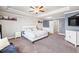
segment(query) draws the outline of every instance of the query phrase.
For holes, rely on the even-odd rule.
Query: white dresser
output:
[[[66,30],[65,39],[66,40],[75,45],[75,48],[78,44],[79,46],[79,31],[76,31]]]

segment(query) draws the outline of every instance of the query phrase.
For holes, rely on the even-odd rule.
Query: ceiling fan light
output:
[[[34,7],[30,7],[33,8],[33,12],[37,14],[40,12],[45,12],[43,6],[35,6],[35,9]]]
[[[39,12],[39,10],[34,10],[34,12]]]

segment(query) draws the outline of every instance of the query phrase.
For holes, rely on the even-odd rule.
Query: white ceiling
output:
[[[59,17],[61,16],[61,18],[63,14],[64,16],[64,12],[76,9],[79,9],[79,7],[77,6],[68,7],[66,6],[44,6],[45,10],[45,12],[41,12],[38,14],[34,14],[36,13],[28,12],[32,10],[30,7],[31,6],[0,6],[0,10],[3,11],[4,11],[17,14],[23,15],[27,15],[35,17],[47,17],[52,16],[52,17],[57,15]],[[57,14],[57,13],[58,13],[59,14]]]
[[[11,8],[22,11],[27,13],[34,14],[28,11],[33,10],[29,7],[31,6],[9,6],[9,8]],[[65,7],[63,6],[44,6],[45,10],[46,11],[38,14],[41,14],[51,11],[61,8]],[[35,13],[35,15],[36,15],[36,14]]]
[[[32,10],[33,9],[29,7],[31,6],[1,6],[0,9],[5,11],[14,12],[9,10],[13,10],[12,9],[23,12],[29,15],[35,16],[39,16],[43,14],[45,14],[52,11],[65,7],[63,6],[45,6],[44,9],[45,7],[45,12],[41,12],[38,14],[32,13],[34,12],[28,12]],[[17,12],[16,11],[16,13],[17,13]]]

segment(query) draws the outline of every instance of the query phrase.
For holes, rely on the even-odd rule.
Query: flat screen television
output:
[[[79,26],[79,16],[75,16],[73,17],[69,17],[68,20],[68,26]]]

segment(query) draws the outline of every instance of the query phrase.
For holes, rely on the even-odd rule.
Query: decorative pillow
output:
[[[8,42],[7,36],[6,38],[0,39],[0,50],[1,50],[8,46],[9,44],[10,46],[9,40]]]
[[[37,28],[32,28],[32,31],[37,31]]]

